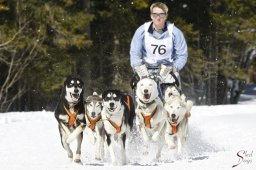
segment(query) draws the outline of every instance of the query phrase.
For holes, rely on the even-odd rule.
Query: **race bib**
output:
[[[144,24],[145,32],[145,42],[146,54],[145,61],[150,64],[155,64],[160,60],[166,60],[166,59],[172,62],[171,56],[172,52],[172,44],[173,44],[172,40],[172,36],[173,24],[169,24],[168,27],[168,29],[169,35],[162,39],[157,39],[152,36],[148,31],[151,22],[148,22]]]

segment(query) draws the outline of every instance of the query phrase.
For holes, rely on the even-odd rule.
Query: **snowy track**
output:
[[[143,155],[141,147],[142,142],[140,137],[136,137],[136,133],[131,134],[127,149],[128,165],[112,167],[110,164],[110,158],[106,149],[104,161],[98,161],[94,160],[94,147],[90,144],[85,135],[82,147],[82,157],[83,166],[68,162],[65,152],[61,145],[56,122],[53,112],[16,112],[0,114],[0,170],[61,170],[70,169],[74,170],[95,169],[155,169],[204,169],[211,170],[224,169],[222,170],[232,169],[236,170],[241,169],[256,169],[256,104],[248,104],[246,105],[204,106],[194,106],[192,109],[192,116],[189,120],[189,137],[187,143],[187,153],[186,158],[177,161],[173,155],[174,151],[169,149],[165,146],[162,153],[162,158],[160,162],[156,162],[152,161],[155,149],[153,143],[148,155]],[[253,152],[251,157],[244,157],[242,162],[233,169],[232,166],[239,163],[239,158],[236,153],[242,150],[247,151],[247,153]],[[253,161],[248,163],[249,159]]]

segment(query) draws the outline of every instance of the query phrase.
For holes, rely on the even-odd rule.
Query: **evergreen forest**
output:
[[[150,20],[149,6],[156,1],[150,0],[0,0],[0,112],[19,111],[54,110],[59,98],[65,77],[69,75],[79,76],[85,83],[85,96],[90,95],[95,91],[100,93],[107,89],[119,89],[131,94],[132,90],[130,84],[133,71],[130,65],[129,53],[131,40],[136,29],[145,22]],[[169,6],[168,20],[176,25],[184,34],[188,45],[189,55],[187,64],[181,72],[182,88],[187,97],[193,100],[196,105],[236,104],[246,84],[251,83],[256,83],[256,0],[161,0]]]

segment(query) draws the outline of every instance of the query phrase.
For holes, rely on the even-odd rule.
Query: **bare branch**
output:
[[[20,28],[18,32],[16,32],[12,38],[4,43],[0,44],[0,49],[8,45],[22,32],[29,23],[31,21],[26,21],[28,22],[24,22],[26,23]]]

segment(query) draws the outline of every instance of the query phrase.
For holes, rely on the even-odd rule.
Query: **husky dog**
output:
[[[87,124],[85,130],[85,131],[88,135],[89,139],[92,144],[95,144],[95,140],[96,142],[96,146],[95,159],[100,160],[104,159],[103,158],[104,131],[103,124],[101,119],[102,103],[102,97],[95,92],[94,91],[93,95],[88,96],[85,101],[86,103],[86,118]]]
[[[158,95],[157,83],[152,79],[148,78],[144,78],[139,81],[137,85],[136,93],[137,99],[136,98],[137,103],[136,114],[136,124],[138,127],[143,137],[145,150],[148,150],[149,141],[150,139],[148,138],[152,137],[152,140],[158,142],[158,150],[156,156],[157,161],[161,156],[161,151],[164,144],[164,134],[166,126],[166,118],[167,118],[166,114],[163,110],[163,104],[161,100]]]
[[[188,100],[186,102],[185,97],[185,95],[180,93],[177,88],[178,87],[172,86],[171,86],[166,89],[165,94],[165,101],[164,108],[167,114],[167,126],[165,135],[165,139],[167,143],[170,148],[175,148],[176,146],[174,142],[174,138],[176,135],[177,139],[177,153],[180,155],[182,153],[182,149],[184,148],[185,141],[188,134],[188,117],[190,117],[190,112],[193,104],[192,101]]]
[[[56,118],[58,122],[58,126],[61,139],[62,147],[66,150],[68,154],[68,157],[72,162],[73,158],[73,153],[70,147],[69,143],[75,138],[77,139],[77,145],[76,156],[74,160],[74,162],[79,163],[81,163],[80,154],[81,156],[81,145],[83,138],[83,133],[81,133],[86,124],[85,116],[85,112],[83,100],[83,86],[84,84],[82,80],[76,77],[68,76],[65,81],[61,96],[56,109],[55,112],[55,118]]]
[[[103,101],[102,118],[107,139],[107,143],[110,154],[112,161],[112,165],[117,165],[117,159],[114,152],[113,145],[113,143],[116,139],[120,144],[121,148],[122,160],[122,164],[126,164],[126,154],[125,150],[126,140],[128,137],[128,133],[131,129],[133,125],[133,120],[135,115],[135,111],[133,101],[131,97],[131,96],[123,94],[121,91],[117,90],[106,90],[108,91],[104,91],[102,95]]]
[[[178,98],[180,97],[184,102],[185,100],[185,95],[181,93],[180,89],[176,86],[174,85],[172,86],[168,86],[165,91],[164,96],[164,101],[167,102],[172,101],[173,99],[178,97]]]

